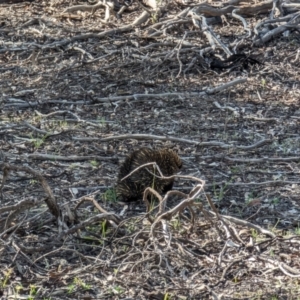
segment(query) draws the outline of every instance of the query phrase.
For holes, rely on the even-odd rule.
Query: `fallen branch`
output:
[[[8,171],[20,171],[28,173],[32,175],[38,179],[42,186],[47,196],[47,198],[43,200],[45,201],[48,207],[50,212],[58,219],[61,217],[61,212],[59,207],[54,196],[50,187],[44,177],[38,172],[34,170],[29,167],[19,166],[12,165],[7,163],[0,163],[0,169],[4,168]]]
[[[244,150],[252,150],[272,142],[272,139],[263,139],[251,145],[247,146],[237,146],[215,141],[207,142],[201,142],[185,139],[168,136],[162,136],[147,134],[127,134],[123,135],[118,135],[109,137],[101,138],[79,138],[73,137],[73,140],[80,141],[98,141],[105,142],[113,140],[135,139],[138,140],[160,140],[167,141],[180,142],[189,144],[193,144],[202,147],[218,147],[224,149],[232,149],[234,148]]]

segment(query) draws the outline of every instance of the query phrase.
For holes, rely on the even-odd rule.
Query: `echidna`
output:
[[[158,171],[152,166],[144,167],[122,181],[120,180],[128,175],[131,171],[144,164],[151,162],[156,162],[164,176],[170,176],[176,174],[182,166],[181,158],[173,151],[169,149],[154,150],[147,148],[142,148],[131,153],[125,160],[120,169],[117,182],[116,189],[117,198],[122,201],[135,201],[142,199],[144,190],[148,187],[153,187],[159,194],[164,193],[172,189],[173,185],[174,179],[162,179],[155,176],[153,174],[159,175]]]

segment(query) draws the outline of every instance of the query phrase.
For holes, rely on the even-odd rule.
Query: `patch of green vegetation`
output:
[[[196,203],[202,203],[203,202],[201,198],[197,198],[193,201]]]
[[[224,196],[227,191],[228,184],[232,181],[229,181],[224,184],[219,187],[221,188],[217,188],[215,183],[213,183],[213,187],[214,197],[215,198],[219,201],[221,201],[224,197]]]
[[[276,197],[272,199],[271,202],[271,203],[275,205],[279,204],[280,201],[278,197]]]
[[[14,269],[10,268],[6,271],[4,271],[4,278],[0,280],[0,286],[1,288],[5,288],[6,287],[9,280],[11,276],[13,270]]]
[[[24,289],[22,285],[17,285],[14,287],[15,295],[15,299],[21,298],[19,296],[20,291],[22,291]]]
[[[103,195],[103,200],[109,202],[117,202],[117,198],[115,189],[113,187],[112,189],[108,189]]]
[[[100,125],[104,127],[106,124],[106,122],[105,117],[100,117],[102,118],[98,118],[98,121]]]
[[[164,295],[164,300],[171,300],[172,298],[171,294],[167,293]]]
[[[71,163],[68,167],[68,168],[73,169],[80,167],[79,166],[79,164],[77,163]]]
[[[241,173],[240,168],[235,166],[233,167],[231,167],[230,170],[232,174]]]
[[[75,291],[76,285],[73,283],[71,284],[67,287],[67,290],[68,294],[71,294]]]
[[[133,222],[127,222],[127,224],[126,228],[130,234],[131,233],[134,232],[136,230],[136,226],[135,222],[131,221]]]
[[[35,149],[38,149],[45,141],[48,136],[47,134],[45,135],[41,138],[35,138],[31,135],[30,141],[33,143]]]
[[[124,289],[122,287],[118,286],[115,286],[111,288],[111,293],[116,295],[120,295],[124,293]]]
[[[84,289],[84,290],[88,290],[91,289],[91,285],[85,283],[82,279],[75,277],[74,279],[74,283],[78,286]]]
[[[247,205],[255,198],[253,192],[249,191],[251,192],[247,193],[246,197],[245,202]]]
[[[107,224],[107,220],[105,220],[101,222],[102,236],[103,237],[104,237],[105,239],[106,235],[108,228]]]
[[[68,289],[68,294],[70,294],[74,292],[76,288],[77,287],[85,289],[83,290],[87,290],[91,289],[91,285],[85,283],[81,278],[75,277],[72,283],[72,284],[69,285],[67,289]]]
[[[256,230],[252,228],[250,228],[250,230],[252,237],[256,240],[258,236],[258,234],[257,230]]]
[[[159,14],[155,13],[151,15],[151,20],[153,24],[157,23],[158,21],[158,15]]]
[[[175,230],[180,230],[182,226],[180,221],[179,217],[175,217],[177,218],[172,219],[172,224]]]
[[[97,168],[99,166],[99,162],[96,160],[91,160],[90,163],[91,164],[93,168]]]
[[[277,229],[277,225],[279,224],[280,220],[279,218],[276,223],[271,230],[272,232],[276,233]]]
[[[34,300],[36,295],[37,295],[37,289],[35,285],[30,285],[30,288],[28,300]]]
[[[151,198],[155,196],[151,195],[150,208],[149,207],[150,212],[154,210],[155,206],[155,204],[156,204],[154,199]]]
[[[58,125],[60,129],[61,128],[62,129],[63,128],[67,128],[68,127],[68,123],[65,121],[59,121]]]
[[[298,226],[295,230],[295,234],[300,235],[300,227]]]

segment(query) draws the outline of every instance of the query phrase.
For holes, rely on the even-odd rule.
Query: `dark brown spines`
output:
[[[142,148],[131,153],[125,160],[120,169],[116,189],[118,199],[124,201],[135,201],[142,199],[144,190],[148,187],[153,187],[159,194],[164,193],[172,189],[174,179],[161,179],[150,174],[149,171],[158,175],[160,174],[151,166],[141,169],[122,181],[120,180],[128,175],[131,171],[144,164],[151,162],[156,162],[164,176],[170,176],[176,174],[182,166],[181,160],[175,152],[169,149],[154,150],[147,148]]]

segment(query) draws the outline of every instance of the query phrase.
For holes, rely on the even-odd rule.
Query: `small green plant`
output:
[[[100,124],[100,125],[104,127],[106,123],[105,117],[102,117],[98,119]]]
[[[245,203],[248,205],[255,197],[252,192],[247,192],[245,195]]]
[[[179,217],[175,218],[173,221],[173,225],[175,230],[179,230],[181,227],[181,223]]]
[[[295,230],[295,234],[300,235],[300,229],[299,224],[298,226]]]
[[[232,174],[240,173],[240,168],[238,167],[231,167],[230,169]]]
[[[154,199],[151,197],[154,197],[152,193],[151,195],[150,208],[149,207],[150,212],[154,210],[155,206],[155,204],[156,204]]]
[[[108,229],[107,224],[107,220],[105,220],[101,222],[102,233],[102,237],[106,238],[104,237],[106,237],[107,227]]]
[[[263,88],[267,87],[266,86],[266,80],[264,79],[262,79],[261,82]]]
[[[171,300],[172,299],[170,294],[168,293],[167,292],[164,296],[164,300]]]
[[[14,298],[17,299],[21,297],[18,297],[21,290],[23,290],[23,286],[22,285],[18,285],[14,287],[15,291],[15,293],[17,297]]]
[[[232,281],[234,282],[232,283],[238,283],[239,281],[239,279],[235,276]]]
[[[37,289],[35,285],[30,285],[30,290],[28,300],[34,300],[35,297],[37,293]]]
[[[90,163],[91,164],[93,168],[97,168],[99,166],[99,162],[96,160],[91,160]]]
[[[69,294],[73,293],[75,291],[76,285],[73,283],[71,284],[67,287],[68,293]]]
[[[58,125],[62,130],[62,128],[66,128],[68,124],[66,121],[59,121]]]
[[[31,141],[34,145],[34,146],[37,150],[45,141],[48,136],[47,134],[45,135],[41,138],[33,138],[35,137],[31,136]]]
[[[33,185],[37,183],[37,180],[33,179],[31,179],[30,182],[31,185]]]
[[[91,285],[85,283],[82,279],[75,277],[74,280],[74,284],[86,290],[89,290],[91,287]]]
[[[277,219],[277,221],[273,227],[271,228],[269,229],[276,234],[278,231],[277,227],[281,220],[279,219]]]
[[[158,15],[159,14],[155,13],[151,15],[151,19],[153,24],[154,24],[158,22]]]
[[[78,163],[71,163],[69,166],[70,169],[74,169],[78,167]]]
[[[115,286],[114,288],[113,286],[113,293],[115,294],[119,294],[119,295],[123,293],[124,292],[123,288],[119,286]]]
[[[112,202],[116,202],[117,200],[116,193],[115,189],[108,189],[104,194],[103,196],[104,200],[105,201]]]
[[[5,288],[7,284],[8,280],[9,280],[12,273],[13,269],[9,268],[8,270],[4,272],[4,279],[2,280],[0,280],[0,286],[1,288]]]
[[[251,234],[254,239],[256,239],[258,237],[258,233],[257,230],[256,230],[252,228],[250,228]]]
[[[221,201],[223,198],[227,190],[227,187],[230,182],[231,181],[227,182],[223,185],[221,185],[219,189],[217,189],[215,183],[213,184],[214,196],[214,197],[218,199],[218,201]]]
[[[279,202],[280,201],[278,197],[275,197],[271,202],[273,203],[271,204],[277,205]]]
[[[126,231],[127,229],[129,233],[132,233],[134,230],[135,232],[136,226],[135,222],[128,222],[126,227]]]
[[[124,254],[125,253],[129,251],[129,246],[124,245],[124,246],[120,248],[123,250]]]

